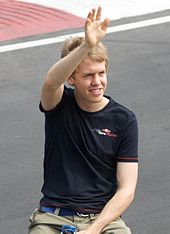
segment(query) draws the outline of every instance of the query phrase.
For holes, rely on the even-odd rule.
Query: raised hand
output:
[[[102,8],[99,6],[96,12],[96,9],[91,9],[93,10],[89,12],[85,23],[85,39],[88,44],[92,47],[97,44],[97,43],[103,39],[106,33],[107,28],[110,22],[109,18],[105,18],[103,22],[101,22],[101,14]]]

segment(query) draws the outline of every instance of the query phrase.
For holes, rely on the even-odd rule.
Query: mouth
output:
[[[102,91],[102,88],[93,88],[88,91],[92,94],[92,95],[97,96],[101,95]]]

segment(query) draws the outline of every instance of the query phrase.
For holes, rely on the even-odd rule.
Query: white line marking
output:
[[[60,36],[51,38],[43,39],[32,41],[19,43],[1,46],[0,47],[0,53],[6,52],[23,49],[35,47],[39,46],[52,44],[62,42],[67,38],[71,36],[84,36],[84,32],[79,32],[81,33],[77,33]],[[166,17],[161,17],[147,20],[131,23],[121,25],[110,27],[108,28],[107,33],[112,33],[129,30],[138,28],[150,26],[165,23],[170,22],[170,16],[164,16]]]

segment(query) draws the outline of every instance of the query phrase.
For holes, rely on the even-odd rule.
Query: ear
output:
[[[75,80],[73,76],[71,75],[67,80],[68,84],[72,86],[74,86],[74,82]]]

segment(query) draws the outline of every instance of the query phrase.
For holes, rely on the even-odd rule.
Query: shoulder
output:
[[[74,89],[70,88],[69,88],[66,86],[64,86],[64,91],[60,102],[52,109],[48,111],[45,111],[42,106],[40,102],[40,104],[39,107],[41,112],[47,113],[51,114],[49,113],[53,113],[61,109],[67,105],[70,106],[71,104],[74,100]]]
[[[117,102],[111,98],[112,97],[106,96],[108,97],[110,101],[109,102],[109,106],[107,106],[111,109],[110,110],[113,114],[116,120],[117,119],[119,122],[124,123],[128,123],[132,121],[137,121],[135,113],[131,110],[118,102]]]

